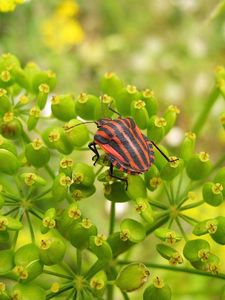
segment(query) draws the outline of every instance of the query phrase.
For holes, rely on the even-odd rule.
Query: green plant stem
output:
[[[35,212],[31,209],[28,211],[35,216],[40,220],[42,220],[42,218]]]
[[[97,177],[100,173],[104,167],[105,166],[101,166],[97,171],[95,174],[95,177]],[[90,150],[90,149],[89,148],[89,150]]]
[[[179,217],[175,218],[177,224],[186,242],[187,240],[188,242],[188,238],[183,228],[181,223],[180,222],[179,218],[177,218]]]
[[[199,222],[198,221],[191,217],[183,214],[181,213],[178,215],[185,221],[191,225],[193,226],[197,225],[195,224]]]
[[[69,285],[66,285],[57,292],[55,293],[51,293],[46,296],[46,298],[47,300],[55,297],[73,288],[73,284],[70,283]]]
[[[86,275],[84,275],[86,279],[90,279],[91,278],[99,271],[109,263],[105,261],[103,261],[98,259],[85,274]]]
[[[52,179],[55,179],[55,175],[54,171],[50,168],[48,164],[47,163],[44,167],[45,169]]]
[[[76,291],[72,290],[71,293],[69,293],[67,297],[64,299],[67,300],[76,299]],[[75,298],[72,298],[73,294]]]
[[[30,231],[32,243],[35,243],[35,236],[34,231],[31,220],[29,214],[28,210],[27,212],[26,210],[25,212],[27,219]]]
[[[170,194],[166,185],[166,184],[165,182],[164,187],[165,191],[170,205],[172,205],[172,200]]]
[[[153,263],[143,262],[146,266],[150,268],[163,269],[171,271],[188,273],[210,277],[221,279],[225,280],[225,274],[221,273],[216,274],[216,275],[211,273],[202,271],[195,269],[183,267],[175,267],[168,265],[164,265]],[[122,265],[126,265],[132,262],[130,261],[119,260],[118,263],[118,264]]]
[[[74,279],[73,278],[72,276],[67,275],[51,271],[45,269],[44,268],[43,273],[58,277],[63,278],[70,280]]]
[[[191,179],[182,193],[179,198],[178,197],[176,202],[179,206],[180,204],[180,202],[185,200],[183,199],[187,199],[185,201],[190,197],[187,197],[188,192],[192,189],[193,182]]]
[[[203,108],[197,119],[194,124],[192,130],[194,132],[198,135],[200,134],[200,132],[205,124],[206,122],[211,109],[215,103],[218,98],[219,94],[219,91],[217,87],[214,87],[208,97],[207,101],[202,106]]]
[[[17,202],[21,200],[21,198],[7,192],[2,191],[1,193],[5,196],[3,197],[5,197],[15,202]]]
[[[152,200],[148,200],[148,201],[150,204],[151,205],[155,207],[163,210],[167,210],[168,208],[168,206],[164,204],[159,202],[159,201]]]
[[[174,193],[173,184],[171,181],[169,184],[171,199],[171,201],[173,205],[175,204]]]
[[[77,270],[78,274],[81,274],[82,270],[82,250],[78,249],[77,250],[76,252],[77,256]]]
[[[147,228],[146,233],[148,235],[152,233],[156,229],[168,222],[169,219],[169,215],[167,213],[166,215],[158,219],[154,222]]]
[[[113,300],[114,288],[114,286],[113,285],[109,285],[108,287],[107,285],[107,300]]]
[[[212,169],[211,170],[210,174],[211,174],[224,164],[225,160],[225,154],[221,156],[214,165]]]
[[[126,294],[128,293],[122,292],[121,292],[123,296],[123,297],[125,300],[129,300],[130,299],[128,295]]]
[[[201,201],[195,202],[181,207],[180,210],[181,211],[191,209],[199,206],[205,203],[202,199]]]
[[[43,197],[44,196],[50,192],[51,192],[52,188],[53,187],[49,188],[36,196],[32,198],[32,201],[36,200]]]
[[[184,174],[184,170],[182,170],[181,174],[180,174],[178,183],[175,197],[175,202],[179,197],[180,193],[183,179]]]
[[[115,220],[116,203],[115,201],[111,201],[110,214],[110,218],[109,231],[109,235],[113,233],[114,232]]]
[[[188,195],[187,197],[183,198],[183,200],[181,200],[177,206],[177,208],[179,208],[189,199]]]
[[[3,214],[5,216],[6,216],[19,209],[18,205],[17,207],[14,208]]]
[[[175,218],[170,218],[168,225],[169,230],[172,226],[174,219]]]

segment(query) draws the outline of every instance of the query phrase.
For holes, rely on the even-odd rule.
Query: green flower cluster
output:
[[[173,161],[169,163],[156,148],[154,165],[143,175],[137,176],[128,175],[115,170],[115,175],[128,181],[127,191],[123,181],[110,177],[107,157],[102,153],[95,169],[91,163],[84,162],[76,155],[87,149],[86,145],[91,140],[89,128],[84,124],[73,127],[85,120],[95,121],[105,117],[116,117],[110,106],[124,117],[132,117],[138,126],[145,131],[149,139],[159,143],[173,127],[180,110],[171,104],[161,115],[158,108],[158,102],[152,90],[139,91],[135,86],[127,85],[113,73],[108,73],[101,79],[100,90],[101,97],[83,92],[77,98],[70,94],[63,95],[53,94],[57,76],[51,71],[43,71],[35,63],[29,63],[23,68],[15,56],[6,53],[0,57],[0,217],[0,274],[3,279],[0,283],[0,299],[50,299],[62,294],[69,299],[103,299],[106,289],[112,300],[112,291],[114,286],[118,287],[126,300],[127,294],[142,287],[146,282],[150,274],[148,267],[159,268],[171,268],[176,271],[176,265],[189,261],[192,266],[191,272],[224,278],[219,269],[220,258],[211,252],[210,243],[202,238],[190,240],[183,226],[184,221],[193,227],[193,232],[197,237],[209,234],[215,242],[221,245],[225,245],[225,216],[217,216],[199,221],[189,216],[186,211],[204,204],[218,206],[223,203],[225,196],[225,168],[221,167],[225,160],[224,156],[214,165],[205,151],[195,152],[196,136],[194,132],[188,132],[176,152],[179,160],[174,156],[170,156],[167,149],[160,145],[159,149]],[[99,232],[95,223],[82,208],[79,201],[95,194],[97,187],[111,204],[109,231],[107,236]],[[160,242],[156,247],[158,254],[168,261],[168,265],[156,265],[149,260],[146,264],[119,260],[118,256],[126,252],[134,245],[140,243],[153,232]],[[144,290],[143,299],[171,299],[171,288],[157,275],[153,282]],[[115,227],[115,208],[117,202],[129,202],[136,212],[136,219],[128,218],[122,219],[116,232]],[[217,83],[213,101],[222,90],[225,70],[220,68],[217,74]],[[27,227],[30,233],[30,242],[20,245],[19,238]],[[189,192],[201,189],[201,199],[196,201]],[[46,116],[46,102],[51,100],[51,116]],[[45,282],[46,276],[57,278],[57,282]],[[178,243],[183,243],[183,254],[175,248]],[[200,115],[201,120],[206,119],[207,110]],[[197,121],[196,130],[198,134],[201,127]],[[74,252],[77,256],[77,262],[73,262]],[[183,272],[189,272],[188,268],[183,267]],[[173,224],[177,225],[176,230],[172,229]]]

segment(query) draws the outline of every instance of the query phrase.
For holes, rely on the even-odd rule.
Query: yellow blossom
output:
[[[78,14],[79,8],[76,2],[70,0],[66,0],[58,6],[49,19],[44,21],[41,25],[41,29],[43,37],[44,42],[48,47],[60,52],[66,48],[81,43],[84,37],[84,33],[78,21],[74,19],[74,16]]]
[[[17,4],[20,4],[24,2],[24,0],[0,0],[0,12],[5,13],[10,12],[14,10]]]

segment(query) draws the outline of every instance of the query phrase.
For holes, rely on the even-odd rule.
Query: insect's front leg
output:
[[[117,176],[113,175],[113,165],[111,162],[109,172],[110,177],[115,178],[117,179],[125,182],[125,190],[127,190],[128,186],[128,180],[123,178],[121,178]]]
[[[98,160],[100,156],[98,151],[96,147],[96,143],[94,142],[92,142],[88,144],[89,149],[93,151],[95,153],[96,157],[95,161],[94,162],[94,166]]]

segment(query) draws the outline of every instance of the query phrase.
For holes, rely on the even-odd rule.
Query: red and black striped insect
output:
[[[98,129],[94,137],[94,141],[88,144],[89,148],[95,153],[95,159],[94,166],[100,157],[96,144],[106,153],[107,158],[110,163],[109,175],[114,178],[125,181],[127,190],[128,184],[127,179],[121,178],[117,176],[113,175],[113,169],[114,167],[128,174],[135,175],[147,172],[153,163],[154,161],[154,153],[153,146],[164,156],[167,161],[173,162],[160,150],[154,142],[149,140],[141,131],[135,123],[133,119],[128,117],[124,118],[110,107],[108,108],[119,115],[118,119],[104,118],[94,122],[87,122],[81,123],[94,123],[97,125]],[[78,124],[74,126],[80,125]]]

